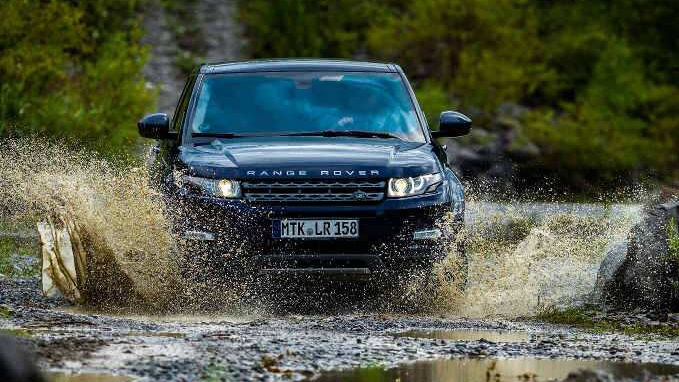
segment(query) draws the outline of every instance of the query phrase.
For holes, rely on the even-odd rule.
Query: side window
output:
[[[186,115],[188,106],[196,76],[192,75],[187,81],[182,92],[172,120],[172,125],[170,130],[173,132],[179,132]]]

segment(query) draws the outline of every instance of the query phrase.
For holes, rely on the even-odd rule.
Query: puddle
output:
[[[75,374],[59,372],[48,372],[46,374],[48,382],[126,382],[135,381],[132,377],[113,375],[114,374],[94,373],[77,373]]]
[[[377,367],[355,369],[344,371],[325,372],[313,381],[318,382],[387,382],[391,381],[410,382],[467,382],[490,381],[496,382],[521,381],[536,381],[540,382],[564,379],[571,372],[579,369],[602,370],[618,378],[637,378],[642,376],[646,373],[657,375],[673,375],[679,373],[679,366],[656,364],[640,364],[599,361],[574,360],[524,359],[498,360],[481,359],[454,359],[450,360],[419,361],[412,363],[405,363],[393,369],[385,369]]]
[[[485,330],[435,330],[431,331],[421,330],[413,330],[394,334],[395,337],[404,337],[423,338],[440,339],[458,341],[479,341],[483,339],[492,342],[526,342],[531,339],[531,335],[527,332],[515,331]]]
[[[132,332],[127,332],[119,333],[123,336],[140,337],[154,337],[179,338],[185,338],[187,334],[176,332],[150,332],[134,331],[130,331]]]

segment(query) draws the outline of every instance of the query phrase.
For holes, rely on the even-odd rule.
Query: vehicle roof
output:
[[[344,60],[322,59],[268,59],[266,60],[258,60],[204,64],[200,68],[200,73],[227,73],[250,72],[287,71],[345,71],[368,72],[384,72],[397,73],[397,66],[393,64]]]

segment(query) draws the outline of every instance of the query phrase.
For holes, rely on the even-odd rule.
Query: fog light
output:
[[[441,230],[437,229],[428,229],[430,230],[425,230],[415,231],[413,235],[413,239],[416,240],[426,240],[437,239],[443,236]]]
[[[211,241],[215,240],[215,238],[214,234],[209,232],[195,231],[185,231],[183,236],[184,238],[189,240],[206,241]]]

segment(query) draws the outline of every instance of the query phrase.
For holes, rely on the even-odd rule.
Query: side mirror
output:
[[[440,114],[439,130],[432,132],[433,138],[446,137],[456,137],[465,135],[469,133],[472,125],[472,120],[464,114],[454,111],[445,111]]]
[[[156,139],[166,139],[171,138],[169,131],[169,117],[164,113],[157,113],[144,116],[137,124],[139,133],[142,137]]]

